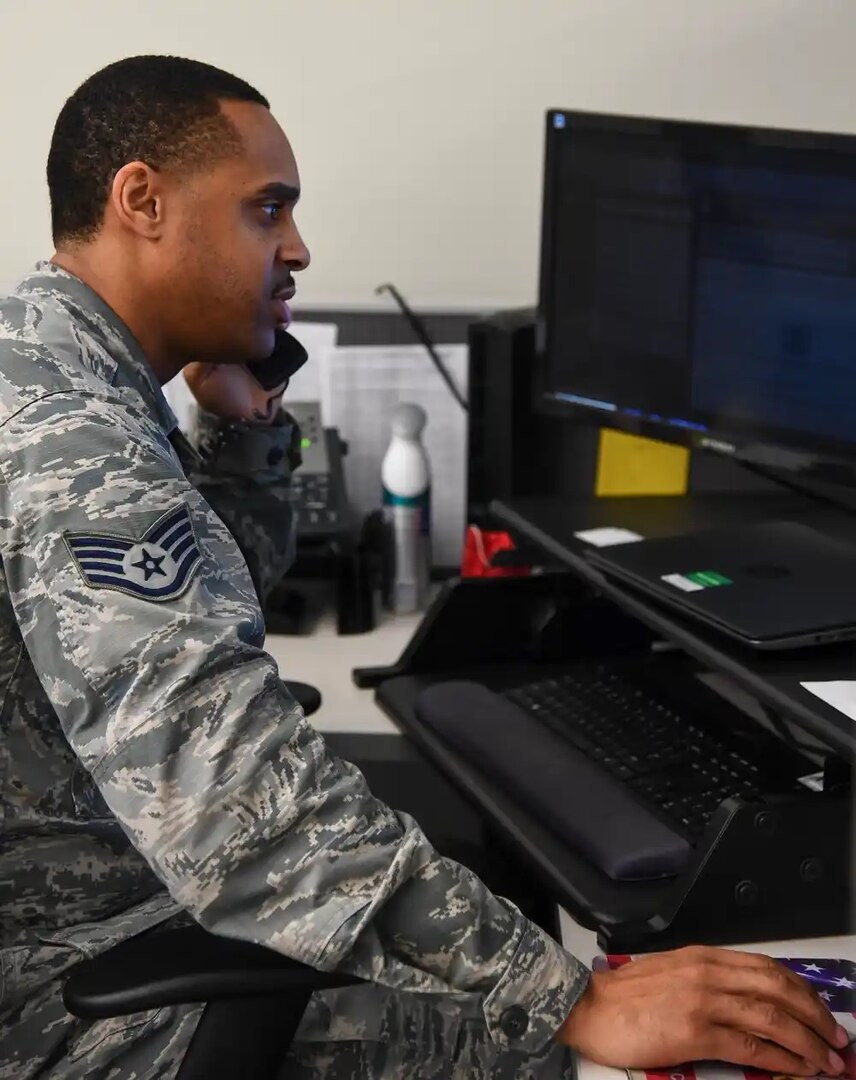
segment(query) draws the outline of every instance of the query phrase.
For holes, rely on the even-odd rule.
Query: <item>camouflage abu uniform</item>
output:
[[[227,440],[203,432],[200,455],[184,440],[137,343],[111,310],[78,279],[43,263],[0,303],[0,691],[0,1077],[97,1077],[151,1077],[172,1076],[199,1010],[167,1009],[114,1022],[86,1024],[66,1016],[59,1000],[63,975],[80,959],[185,912],[218,934],[258,942],[315,967],[355,972],[373,983],[317,997],[306,1016],[294,1062],[297,1075],[355,1075],[354,1039],[375,1045],[365,1076],[499,1076],[562,1075],[567,1055],[550,1040],[586,984],[586,969],[461,866],[438,856],[414,821],[373,799],[359,771],[333,757],[288,696],[263,645],[264,629],[256,591],[234,538],[199,492],[230,469],[211,457],[250,455],[267,490],[254,508],[282,521],[282,550],[264,552],[255,569],[280,574],[290,531],[281,500],[290,429],[233,426]],[[237,513],[229,524],[247,551],[257,542]]]

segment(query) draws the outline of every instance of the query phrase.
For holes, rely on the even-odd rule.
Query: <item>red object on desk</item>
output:
[[[528,576],[531,572],[531,566],[494,566],[492,560],[500,552],[517,550],[512,537],[507,532],[482,530],[477,526],[469,525],[466,532],[461,568],[461,578],[513,577]]]

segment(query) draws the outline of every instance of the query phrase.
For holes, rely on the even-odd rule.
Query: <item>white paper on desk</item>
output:
[[[579,540],[597,547],[606,547],[641,541],[643,537],[639,534],[620,527],[600,527],[576,532],[574,536]]]
[[[580,1080],[622,1080],[630,1074],[627,1071],[618,1069],[613,1067],[605,1066],[592,1062],[587,1059],[578,1059],[577,1064],[577,1070],[580,1076]]]
[[[333,323],[318,323],[294,321],[288,331],[305,347],[309,359],[291,379],[283,403],[287,411],[289,400],[303,402],[318,401],[321,405],[321,420],[323,425],[332,426],[330,416],[330,388],[329,383],[330,357],[336,345],[339,327]]]
[[[856,721],[856,681],[821,681],[817,682],[801,682],[802,687],[850,718]]]
[[[466,468],[466,417],[422,346],[356,346],[336,348],[329,353],[329,407],[324,424],[337,427],[349,446],[344,461],[349,500],[361,516],[381,505],[381,464],[391,436],[391,417],[399,402],[416,402],[424,408],[428,419],[423,438],[432,471],[432,548],[434,565],[459,566],[464,532]],[[439,346],[438,355],[463,396],[467,397],[467,346]]]

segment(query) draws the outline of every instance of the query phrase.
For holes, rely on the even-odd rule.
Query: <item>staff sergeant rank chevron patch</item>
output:
[[[188,588],[202,559],[187,507],[181,504],[161,517],[139,540],[109,533],[65,533],[64,538],[76,566],[86,584],[91,587],[112,589],[147,600],[161,602],[177,598]]]

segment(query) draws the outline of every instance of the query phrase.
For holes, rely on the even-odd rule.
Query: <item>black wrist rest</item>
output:
[[[322,972],[280,955],[267,947],[215,936],[195,924],[167,930],[144,933],[119,944],[103,954],[84,961],[73,970],[65,985],[64,1000],[68,1012],[85,1019],[103,1019],[171,1005],[214,1001],[220,999],[305,992],[357,983],[362,980],[349,975]]]
[[[577,748],[508,699],[475,682],[455,681],[430,686],[421,693],[415,705],[417,717],[484,773],[503,787],[527,809],[615,881],[638,881],[674,876],[685,868],[692,850],[689,842],[641,805],[626,787],[583,755]]]

